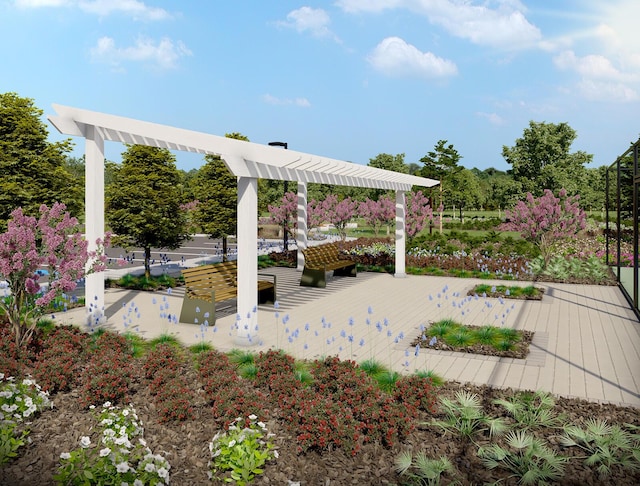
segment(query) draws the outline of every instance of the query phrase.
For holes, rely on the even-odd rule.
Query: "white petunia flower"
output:
[[[141,480],[137,479],[134,482],[134,486],[144,486],[144,484]]]
[[[250,414],[248,418],[253,421],[254,420],[258,419],[257,418],[257,416],[253,414]]]
[[[91,443],[91,441],[89,437],[87,436],[82,436],[80,442],[81,447],[84,448],[88,448]]]
[[[154,464],[152,463],[147,463],[145,466],[145,471],[150,473],[155,471],[156,469]]]
[[[71,458],[71,454],[67,452],[64,452],[60,454],[60,458],[63,459],[67,460]]]
[[[107,447],[100,450],[99,455],[100,457],[104,457],[108,456],[111,452],[111,449]]]
[[[165,477],[166,479],[168,475],[168,471],[164,468],[162,467],[157,470],[157,472],[158,476],[164,479]]]
[[[236,440],[233,440],[233,439],[229,442],[228,446],[230,447],[234,447],[236,444]]]
[[[118,473],[124,473],[128,471],[130,467],[129,466],[127,462],[122,462],[118,464],[117,464],[116,468]]]

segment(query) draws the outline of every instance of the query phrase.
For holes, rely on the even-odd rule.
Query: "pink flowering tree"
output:
[[[269,205],[268,208],[270,215],[270,222],[284,227],[284,229],[288,234],[293,235],[293,232],[297,226],[297,194],[293,192],[286,192],[283,197],[280,206]]]
[[[395,202],[391,200],[388,196],[382,196],[376,201],[367,198],[365,201],[359,203],[358,208],[359,216],[363,218],[368,225],[372,227],[376,236],[378,236],[380,229],[386,225],[388,230],[390,225],[394,223],[395,219]]]
[[[195,199],[195,200],[185,203],[179,205],[179,209],[186,214],[186,231],[190,234],[194,234],[200,229],[196,219],[196,212],[200,204],[199,200]]]
[[[307,231],[309,232],[314,228],[318,228],[327,221],[327,216],[322,201],[311,200],[307,205]]]
[[[6,232],[0,235],[0,287],[0,307],[11,325],[18,347],[29,341],[39,317],[55,297],[75,289],[77,280],[92,272],[105,270],[104,247],[109,245],[109,235],[96,242],[100,251],[96,252],[88,252],[88,243],[79,231],[77,219],[69,216],[64,204],[54,203],[51,208],[41,205],[39,218],[25,215],[20,207],[12,211]],[[38,270],[46,266],[49,276],[48,286],[40,286]]]
[[[578,206],[579,196],[568,197],[566,190],[561,189],[556,197],[550,189],[544,189],[544,195],[535,199],[531,193],[527,193],[526,201],[518,201],[513,210],[506,211],[507,222],[501,225],[500,229],[520,232],[523,239],[531,242],[538,247],[544,260],[546,266],[549,262],[555,246],[559,241],[572,237],[586,226],[586,216],[584,211]]]
[[[346,240],[346,224],[356,216],[357,212],[357,202],[352,200],[348,197],[339,201],[336,195],[329,194],[323,202],[323,206],[326,215],[327,221],[335,227],[339,234],[342,240]]]
[[[406,233],[410,239],[422,231],[426,226],[430,222],[434,220],[432,208],[429,203],[429,199],[420,191],[413,193],[408,193],[406,196],[406,217],[405,215]]]

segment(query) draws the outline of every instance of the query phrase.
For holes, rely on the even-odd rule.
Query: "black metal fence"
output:
[[[640,175],[639,161],[640,139],[632,145],[607,168],[606,175],[606,225],[605,229],[606,239],[606,262],[613,270],[623,293],[635,311],[636,315],[640,318],[639,299],[639,272],[638,261],[639,239]]]

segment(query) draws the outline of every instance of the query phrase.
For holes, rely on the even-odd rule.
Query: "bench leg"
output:
[[[326,272],[321,269],[311,269],[304,267],[301,278],[300,286],[306,286],[322,288],[326,288]]]
[[[275,303],[276,299],[275,286],[274,287],[263,289],[258,291],[258,303],[260,304],[271,303]]]
[[[209,318],[207,319],[210,326],[215,325],[215,306],[214,293],[212,292],[211,302],[197,298],[191,298],[187,295],[184,296],[179,322],[191,324],[202,324],[205,320],[204,315],[209,311]]]
[[[349,266],[334,270],[334,275],[337,276],[345,276],[356,277],[357,275],[357,269],[355,264]]]

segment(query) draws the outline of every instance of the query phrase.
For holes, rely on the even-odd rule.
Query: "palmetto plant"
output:
[[[507,427],[504,421],[499,418],[491,418],[484,413],[479,396],[476,394],[465,391],[458,391],[455,395],[455,401],[445,397],[440,398],[442,409],[447,416],[444,420],[437,420],[432,422],[432,424],[452,433],[457,433],[466,438],[472,441],[474,436],[488,430],[490,436],[501,435],[506,431]]]
[[[634,470],[640,469],[640,435],[628,431],[617,425],[608,424],[606,420],[598,419],[589,419],[585,422],[586,428],[583,429],[574,425],[568,425],[564,427],[564,433],[559,442],[565,446],[578,446],[588,454],[585,458],[585,464],[591,467],[595,467],[601,476],[609,476],[613,467],[617,466]]]
[[[517,477],[519,484],[528,485],[540,485],[559,480],[564,475],[564,466],[568,459],[557,455],[554,451],[545,445],[543,441],[528,434],[522,430],[509,432],[506,437],[506,441],[508,448],[504,448],[497,444],[493,444],[479,449],[478,454],[487,468],[492,469],[500,467],[511,472],[511,477]]]
[[[427,457],[424,451],[420,451],[414,455],[409,451],[402,451],[395,459],[395,469],[400,475],[409,478],[412,484],[416,484],[426,486],[436,486],[442,484],[455,485],[461,483],[453,478],[457,475],[457,471],[446,456],[438,459],[431,459]],[[443,479],[443,474],[448,474],[447,478]]]
[[[551,395],[542,391],[531,392],[525,391],[516,394],[508,399],[497,399],[493,402],[504,407],[507,411],[522,428],[527,429],[539,427],[556,427],[561,425],[561,420],[554,411],[555,401]]]

